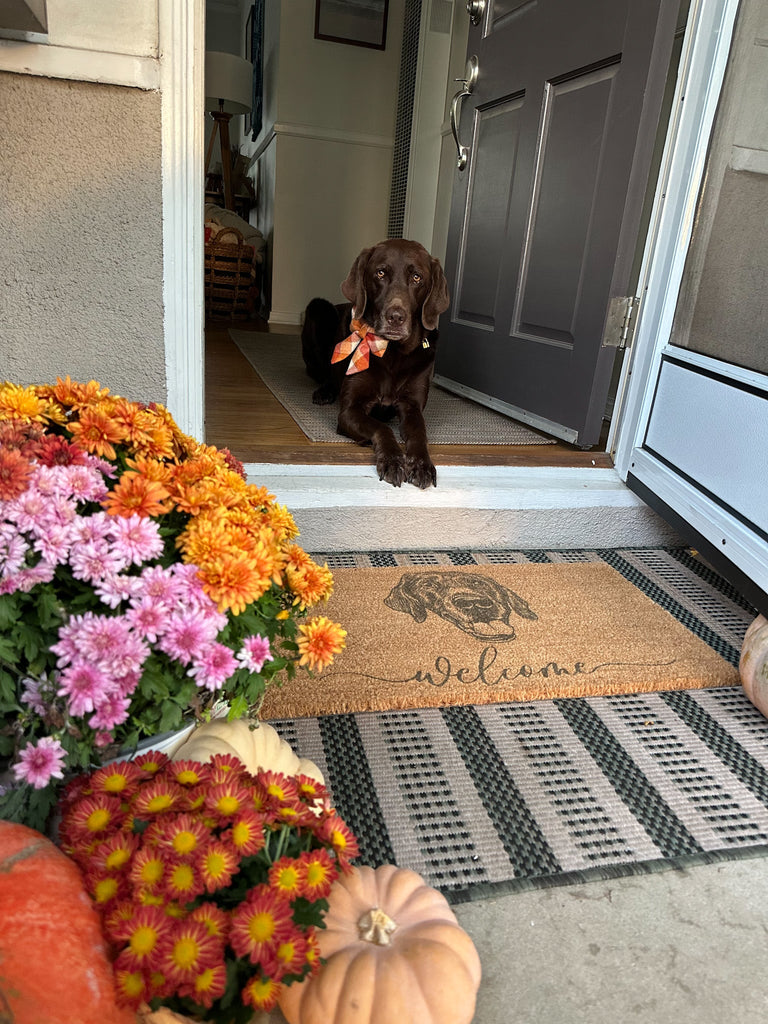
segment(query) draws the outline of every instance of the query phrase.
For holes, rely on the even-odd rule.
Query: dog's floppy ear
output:
[[[369,258],[373,250],[372,247],[361,251],[354,262],[346,279],[341,285],[341,291],[345,298],[352,303],[356,316],[361,317],[364,313],[367,297],[365,286],[365,272]]]
[[[439,315],[448,308],[450,301],[446,279],[439,260],[431,258],[431,289],[424,303],[422,310],[422,324],[426,330],[436,330]]]
[[[416,622],[424,622],[426,618],[426,606],[422,599],[414,593],[410,584],[411,582],[406,575],[402,577],[400,581],[390,592],[384,600],[384,604],[393,610],[411,615]]]

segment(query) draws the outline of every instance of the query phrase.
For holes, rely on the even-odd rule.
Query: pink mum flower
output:
[[[112,518],[112,533],[116,549],[126,560],[127,564],[138,564],[158,558],[163,550],[163,543],[157,523],[152,519],[134,514],[127,517],[117,516]]]
[[[274,661],[273,657],[270,652],[269,640],[261,635],[252,635],[244,639],[241,650],[237,653],[237,661],[251,672],[256,673],[261,671],[266,661]]]
[[[130,700],[119,693],[110,693],[102,700],[89,720],[89,725],[95,730],[109,733],[117,726],[123,723],[129,717]]]
[[[213,691],[220,689],[225,681],[237,670],[238,664],[231,650],[223,644],[214,641],[203,651],[202,656],[195,659],[187,674],[195,679],[197,686]]]
[[[126,560],[116,551],[112,549],[107,541],[103,539],[98,539],[90,542],[74,544],[71,550],[69,560],[73,576],[78,579],[90,582],[113,576],[120,572],[127,564]]]
[[[149,597],[144,597],[139,604],[134,604],[125,614],[126,619],[135,631],[151,643],[155,643],[160,636],[164,634],[172,620],[167,608],[162,602],[156,601]]]
[[[216,635],[217,631],[205,617],[198,612],[171,619],[164,636],[160,639],[158,646],[172,658],[184,665],[188,664],[194,659],[199,658]]]
[[[21,752],[19,762],[12,767],[17,780],[26,782],[38,789],[46,788],[52,778],[63,778],[63,764],[66,757],[66,753],[59,740],[49,737],[42,737],[37,744],[28,744]]]
[[[102,703],[111,690],[111,680],[101,669],[80,659],[76,659],[60,673],[58,694],[68,698],[70,712],[73,716],[80,717]]]

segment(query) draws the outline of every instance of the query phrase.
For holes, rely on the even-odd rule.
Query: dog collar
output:
[[[352,357],[346,372],[349,375],[366,370],[369,365],[370,353],[382,358],[388,345],[388,340],[377,335],[371,330],[370,326],[359,320],[355,319],[351,322],[352,332],[348,337],[336,345],[332,354],[331,363],[337,363],[351,354]]]

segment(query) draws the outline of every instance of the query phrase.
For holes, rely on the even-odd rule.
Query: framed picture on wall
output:
[[[250,9],[246,20],[245,33],[245,58],[250,61],[253,67],[252,104],[251,112],[245,115],[245,136],[251,135],[252,140],[255,140],[261,131],[263,106],[263,36],[264,14],[264,0],[255,0]]]
[[[386,36],[388,0],[316,0],[314,38],[383,50],[386,46]]]

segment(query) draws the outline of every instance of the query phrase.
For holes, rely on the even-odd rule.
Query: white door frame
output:
[[[679,76],[641,273],[643,306],[631,355],[625,362],[609,445],[615,456],[617,476],[625,481],[632,452],[646,421],[658,362],[669,335],[712,125],[726,67],[738,0],[692,0],[681,58]],[[164,275],[168,403],[182,430],[204,439],[204,314],[202,252],[203,87],[205,0],[160,0],[161,71],[163,83],[163,163]],[[510,467],[505,473],[513,480],[516,470]],[[334,476],[333,468],[326,467],[327,475]]]
[[[695,0],[691,5],[679,66],[677,83],[637,288],[642,303],[634,342],[623,369],[609,443],[619,476],[625,481],[630,470],[633,450],[641,443],[649,415],[662,354],[669,341],[714,121],[727,64],[739,0]]]
[[[182,432],[204,441],[204,344],[203,223],[205,0],[158,0],[159,25],[162,138],[163,280],[167,405]]]

